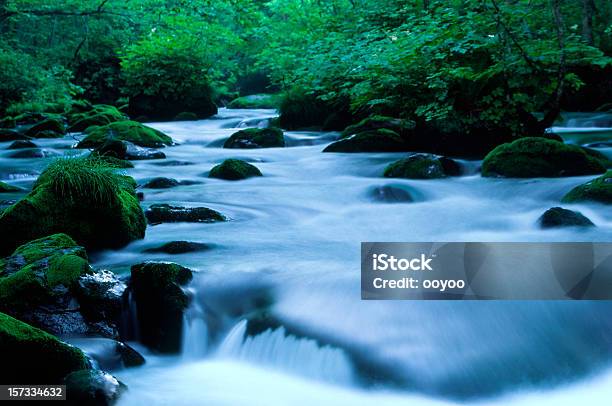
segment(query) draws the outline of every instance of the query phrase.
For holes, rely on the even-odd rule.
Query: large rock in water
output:
[[[395,162],[388,165],[384,172],[384,177],[395,178],[422,179],[430,179],[443,178],[447,176],[454,176],[460,173],[460,166],[453,160],[448,158],[427,154],[414,154],[407,158]]]
[[[261,129],[257,128],[251,128],[239,131],[230,136],[230,137],[224,144],[223,148],[249,149],[262,148],[285,147],[285,142],[282,129],[273,127]]]
[[[33,239],[56,233],[66,233],[86,248],[118,248],[134,240],[143,238],[146,227],[146,221],[135,191],[136,184],[132,178],[118,174],[115,169],[100,161],[80,158],[65,158],[56,160],[40,175],[31,192],[15,204],[6,209],[0,216],[0,255],[10,253],[18,246]]]
[[[607,204],[612,204],[612,171],[608,171],[605,175],[578,186],[573,189],[563,197],[562,201],[566,203],[590,202],[595,202]]]
[[[581,213],[577,211],[573,211],[561,208],[562,207],[554,207],[548,210],[537,220],[540,227],[544,229],[550,228],[569,227],[573,226],[576,227],[590,227],[594,226],[593,222],[586,217]]]
[[[16,249],[12,255],[0,260],[0,310],[53,334],[60,335],[70,335],[95,334],[112,337],[118,336],[117,324],[121,313],[122,294],[126,285],[116,279],[113,274],[107,271],[94,272],[89,265],[84,248],[80,247],[66,234],[54,234],[25,244]]]
[[[61,119],[49,118],[36,124],[27,130],[25,134],[30,137],[39,138],[50,138],[61,137],[66,133],[66,129],[64,124]]]
[[[493,177],[497,176],[519,178],[544,177],[575,176],[602,173],[606,171],[606,166],[610,163],[577,146],[565,144],[558,141],[537,137],[526,137],[497,147],[485,157],[482,167],[482,175],[486,177]]]
[[[131,267],[131,287],[136,304],[137,316],[140,330],[141,340],[144,344],[158,351],[166,353],[176,353],[180,350],[182,331],[183,314],[189,303],[189,298],[181,287],[190,282],[193,276],[191,270],[175,263],[145,262]]]
[[[323,152],[343,152],[348,153],[371,152],[399,152],[408,151],[408,146],[400,135],[394,131],[386,129],[376,129],[378,130],[367,131],[363,132],[343,138],[331,144],[324,149]]]
[[[172,145],[173,141],[172,138],[157,130],[134,121],[119,121],[104,126],[90,127],[87,130],[87,136],[77,144],[77,148],[96,148],[113,139],[127,141],[142,147],[157,148],[167,145]]]
[[[152,224],[184,222],[201,223],[210,223],[224,221],[227,219],[217,211],[204,207],[200,207],[190,208],[178,206],[173,206],[166,204],[154,204],[149,207],[145,213],[147,220]]]
[[[227,180],[240,180],[263,175],[257,167],[242,160],[234,159],[228,159],[212,168],[209,174],[209,177]]]
[[[2,352],[2,362],[3,366],[0,370],[0,381],[6,384],[61,384],[64,377],[73,372],[90,368],[87,359],[79,349],[64,343],[47,333],[0,312],[0,348]]]

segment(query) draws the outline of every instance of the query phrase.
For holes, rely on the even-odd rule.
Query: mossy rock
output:
[[[19,140],[28,140],[31,138],[26,135],[14,130],[8,129],[0,129],[0,142],[3,142]]]
[[[77,281],[80,277],[91,272],[86,253],[84,249],[76,244],[70,237],[64,234],[54,234],[27,243],[19,247],[8,257],[2,260],[2,273],[0,273],[0,310],[17,316],[21,310],[29,310],[39,305],[43,305],[52,301],[54,296],[64,293],[54,290],[59,284],[68,289],[74,288]]]
[[[399,160],[387,166],[384,172],[384,176],[390,178],[426,179],[432,179],[443,178],[447,176],[442,160],[434,155],[426,154],[414,154],[407,158]]]
[[[554,207],[548,210],[537,220],[540,227],[544,229],[550,228],[571,227],[590,227],[594,226],[594,223],[580,212],[564,209],[560,207]]]
[[[485,157],[482,167],[482,175],[486,177],[501,177],[522,178],[545,177],[577,176],[602,173],[606,171],[605,167],[607,163],[598,158],[586,153],[581,147],[570,145],[540,137],[526,137],[497,147]]]
[[[22,189],[18,187],[0,181],[0,193],[12,193],[22,191]]]
[[[227,180],[240,180],[263,175],[257,167],[242,160],[234,159],[228,159],[212,168],[209,174],[209,177]]]
[[[56,233],[65,233],[71,236],[80,244],[88,248],[118,248],[134,240],[143,238],[146,227],[146,221],[135,192],[136,182],[131,178],[117,173],[115,168],[102,161],[88,158],[63,158],[55,161],[40,175],[31,192],[15,204],[6,209],[0,216],[0,228],[4,231],[0,236],[0,253],[8,253],[27,241]]]
[[[589,202],[589,201],[607,204],[612,204],[612,171],[608,171],[605,175],[578,186],[573,189],[563,197],[562,202],[567,203]]]
[[[268,148],[283,147],[285,146],[285,142],[282,129],[271,127],[266,129],[251,128],[239,131],[230,136],[230,137],[224,144],[223,148],[247,149],[260,148]]]
[[[377,129],[379,130],[368,131],[353,135],[339,140],[326,147],[322,152],[343,152],[348,153],[371,152],[401,152],[409,150],[407,145],[399,134],[394,131],[386,129]]]
[[[61,384],[65,376],[73,372],[89,368],[89,363],[83,352],[76,348],[60,341],[53,336],[39,329],[22,322],[0,312],[0,347],[2,351],[3,368],[0,368],[0,382],[15,384]]]
[[[172,145],[174,140],[162,132],[134,121],[119,121],[107,125],[96,127],[91,127],[87,129],[87,136],[77,144],[77,148],[96,148],[102,145],[110,139],[128,141],[138,146],[154,148],[162,147],[166,145]]]
[[[92,153],[90,156],[90,158],[102,161],[110,167],[113,167],[119,169],[129,169],[134,168],[134,164],[128,160],[116,158],[114,157],[105,155],[99,156]]]
[[[66,129],[64,124],[62,120],[58,119],[49,118],[32,126],[32,127],[27,130],[25,134],[30,137],[37,138],[56,138],[61,137],[66,133]]]
[[[203,251],[211,249],[210,245],[202,243],[187,241],[171,241],[160,246],[146,249],[142,252],[151,253],[181,254],[192,252],[196,252]]]
[[[73,372],[66,376],[63,383],[66,385],[66,393],[67,403],[71,405],[114,405],[122,394],[127,390],[127,386],[111,375],[102,371],[101,370],[84,370]]]
[[[217,211],[204,207],[199,207],[191,208],[176,206],[172,206],[168,204],[154,204],[149,207],[145,213],[147,220],[152,224],[183,222],[202,223],[209,223],[226,221],[226,218]]]
[[[198,115],[192,112],[181,112],[174,117],[174,121],[193,121],[198,120]]]
[[[68,129],[69,132],[83,132],[88,128],[94,126],[104,126],[115,122],[127,120],[127,116],[118,110],[116,107],[108,105],[95,105],[86,111],[79,111],[74,113],[69,116],[70,127]]]
[[[382,129],[387,129],[395,132],[405,138],[409,136],[416,126],[415,122],[408,120],[399,119],[385,116],[375,115],[364,119],[358,123],[347,127],[341,134],[340,139],[364,132]]]
[[[180,185],[179,181],[175,179],[163,177],[157,177],[152,179],[145,183],[142,187],[150,189],[166,189],[175,187]]]
[[[280,96],[275,94],[255,94],[237,98],[233,100],[228,104],[227,108],[232,109],[277,109],[280,104]]]
[[[189,303],[189,298],[181,287],[190,282],[193,276],[192,271],[180,265],[174,263],[146,262],[131,267],[131,287],[135,302],[141,340],[144,344],[158,351],[165,353],[176,353],[180,351],[182,332],[183,314]]]

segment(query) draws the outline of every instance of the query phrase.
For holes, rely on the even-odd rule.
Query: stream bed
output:
[[[130,387],[119,404],[294,405],[397,405],[432,405],[460,403],[527,405],[554,404],[603,404],[612,397],[612,302],[528,302],[360,301],[360,242],[367,241],[612,241],[612,215],[608,207],[596,204],[564,205],[586,214],[598,227],[541,230],[535,222],[544,211],[557,205],[567,191],[593,176],[550,179],[483,179],[478,172],[480,161],[461,161],[464,176],[437,180],[384,179],[381,174],[387,164],[405,155],[380,153],[342,154],[320,152],[339,135],[327,132],[286,132],[287,148],[243,150],[221,148],[225,139],[242,127],[263,125],[276,114],[271,110],[223,110],[209,120],[148,124],[171,136],[179,145],[165,148],[166,160],[135,161],[135,168],[126,171],[140,184],[159,176],[196,183],[162,190],[144,189],[143,208],[156,203],[209,207],[223,213],[231,221],[213,224],[178,223],[149,226],[145,238],[117,251],[104,251],[92,255],[92,265],[126,275],[131,265],[147,260],[174,261],[197,271],[190,288],[194,300],[185,317],[183,353],[178,356],[158,356],[135,344],[148,361],[141,367],[111,372]],[[69,149],[76,141],[68,137],[54,140],[34,140],[49,154],[48,158],[15,159],[0,145],[0,179],[28,189],[52,156],[83,153]],[[569,142],[588,144],[612,158],[612,128],[600,127],[586,115],[575,115],[553,129]],[[241,158],[257,166],[265,176],[236,182],[207,178],[208,171],[226,158]],[[243,339],[247,327],[244,319],[265,302],[280,327]],[[147,253],[143,251],[178,239],[208,244],[209,250],[177,255]],[[380,200],[380,187],[394,186],[410,195],[410,201]]]

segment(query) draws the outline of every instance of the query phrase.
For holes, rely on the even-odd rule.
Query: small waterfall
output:
[[[274,330],[269,329],[258,335],[245,337],[247,326],[247,320],[242,320],[231,330],[218,349],[218,356],[224,358],[235,358],[256,364],[269,366],[313,379],[339,384],[350,385],[353,381],[353,375],[351,362],[342,350],[328,346],[321,346],[314,340],[288,335],[283,326]]]
[[[140,341],[139,323],[138,323],[136,303],[133,297],[133,292],[128,287],[127,294],[127,302],[126,304],[124,295],[124,303],[121,318],[121,325],[120,327],[122,339],[125,340]]]
[[[183,323],[183,331],[182,354],[183,358],[188,360],[193,359],[198,359],[202,358],[206,355],[208,348],[208,329],[206,324],[204,311],[196,300],[193,300],[191,305],[185,313]]]

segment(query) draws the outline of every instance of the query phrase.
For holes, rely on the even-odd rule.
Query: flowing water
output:
[[[612,217],[607,207],[595,204],[572,205],[596,223],[597,228],[540,230],[535,221],[546,209],[558,205],[565,192],[593,177],[515,180],[482,178],[478,173],[479,161],[462,161],[465,176],[438,180],[406,180],[381,178],[385,165],[406,154],[344,154],[320,153],[338,133],[286,132],[287,148],[247,150],[222,149],[223,141],[239,127],[264,125],[275,112],[263,110],[223,110],[210,120],[150,124],[172,136],[180,145],[164,149],[167,160],[139,161],[127,172],[141,184],[153,177],[162,176],[201,183],[162,190],[145,190],[144,207],[154,203],[212,207],[232,220],[215,224],[165,224],[148,227],[146,238],[118,251],[104,251],[93,256],[94,265],[127,274],[130,265],[146,260],[172,260],[198,271],[190,287],[194,302],[185,315],[182,355],[163,357],[145,352],[146,366],[112,372],[130,387],[120,404],[259,404],[263,405],[328,404],[436,405],[458,402],[519,405],[554,404],[605,404],[612,396],[612,302],[441,302],[360,300],[360,241],[612,241]],[[576,114],[554,128],[570,142],[592,145],[612,158],[612,130],[602,118]],[[49,159],[5,159],[11,153],[0,147],[0,173],[13,184],[28,188]],[[229,157],[245,159],[260,168],[264,177],[235,182],[206,178],[211,167]],[[142,251],[178,239],[210,244],[211,250],[178,255],[152,254]],[[413,202],[382,202],[375,198],[377,188],[392,185],[412,195]],[[247,330],[245,319],[264,307],[275,324],[244,337]],[[67,149],[75,140],[36,140],[50,154],[75,153]]]

